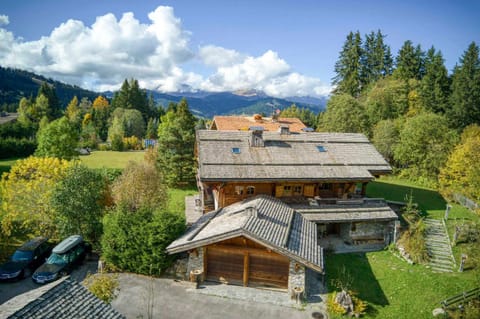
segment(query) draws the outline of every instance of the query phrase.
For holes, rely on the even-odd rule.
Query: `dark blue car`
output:
[[[37,269],[32,276],[32,280],[37,283],[41,284],[53,281],[71,272],[74,267],[82,263],[88,252],[90,252],[91,248],[88,244],[84,242],[82,236],[78,235],[72,235],[53,248],[52,253],[45,263]]]
[[[9,261],[0,266],[0,279],[1,281],[22,279],[30,274],[39,266],[44,262],[46,257],[51,253],[52,247],[47,241],[48,239],[44,237],[37,237],[22,245],[11,257]]]

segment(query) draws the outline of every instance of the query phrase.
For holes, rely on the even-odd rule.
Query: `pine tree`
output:
[[[361,71],[362,81],[362,86],[365,87],[381,78],[391,74],[392,70],[392,59],[389,46],[385,45],[383,40],[385,37],[379,29],[376,33],[372,32],[366,35],[361,58],[362,67]]]
[[[407,81],[412,78],[420,80],[423,76],[424,72],[423,58],[424,54],[419,44],[415,48],[410,40],[405,41],[396,58],[396,69],[393,74],[397,78]]]
[[[187,100],[183,99],[175,106],[176,112],[172,109],[165,114],[161,119],[161,123],[158,129],[158,166],[169,186],[181,186],[194,183],[195,179],[194,153],[195,133],[195,118],[188,108]]]
[[[61,116],[61,107],[60,102],[56,94],[54,87],[45,82],[43,82],[39,89],[37,96],[37,97],[41,95],[45,96],[47,98],[48,102],[48,110],[47,115],[50,121]]]
[[[361,73],[362,42],[360,33],[357,31],[356,33],[350,32],[347,36],[347,38],[344,44],[338,60],[335,65],[335,71],[336,75],[333,79],[332,84],[336,86],[334,93],[339,94],[345,93],[355,97],[359,95],[362,88]]]
[[[449,88],[448,72],[444,64],[444,60],[440,51],[437,52],[433,46],[427,52],[425,60],[425,75],[421,81],[419,93],[424,107],[426,110],[437,113],[445,113],[448,106]]]
[[[472,42],[460,60],[460,64],[455,67],[452,77],[452,92],[450,101],[452,108],[449,112],[450,117],[453,119],[453,123],[457,129],[461,130],[470,124],[480,123],[480,70],[479,47],[473,42]]]

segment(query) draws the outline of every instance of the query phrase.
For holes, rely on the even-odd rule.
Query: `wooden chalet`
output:
[[[377,176],[390,173],[392,169],[363,134],[337,133],[321,133],[308,131],[292,132],[288,126],[280,126],[275,130],[266,131],[262,125],[250,126],[248,130],[220,130],[215,130],[197,130],[196,154],[198,161],[198,171],[197,182],[200,195],[197,199],[197,209],[204,213],[183,236],[171,244],[166,250],[171,253],[189,251],[189,270],[201,271],[206,279],[250,286],[285,288],[293,295],[295,289],[304,289],[306,268],[324,275],[323,258],[323,246],[336,251],[346,245],[350,252],[382,248],[394,239],[395,221],[399,218],[382,199],[365,199],[366,185]]]

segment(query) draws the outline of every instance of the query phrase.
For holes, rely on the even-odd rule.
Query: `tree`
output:
[[[154,165],[147,163],[140,163],[130,162],[123,171],[121,176],[117,178],[113,185],[112,190],[114,200],[117,205],[121,205],[133,212],[143,207],[152,210],[165,208],[168,197],[166,187],[164,183],[163,178]]]
[[[159,126],[158,119],[156,119],[150,118],[148,122],[145,137],[148,139],[155,139],[157,138],[158,126]]]
[[[364,106],[358,100],[347,94],[338,94],[331,97],[328,101],[326,111],[322,113],[319,121],[319,125],[318,129],[321,131],[334,132],[342,132],[363,133],[368,135],[369,131],[367,115]]]
[[[80,121],[80,114],[79,103],[78,99],[75,95],[67,106],[65,110],[65,115],[69,120],[69,121],[78,125]]]
[[[455,67],[452,76],[452,87],[451,102],[452,108],[449,113],[449,117],[453,119],[452,127],[455,127],[460,130],[471,124],[480,123],[480,70],[479,47],[473,42],[472,42],[460,60],[460,64]]]
[[[114,117],[113,120],[112,124],[109,129],[108,132],[108,139],[111,143],[112,150],[118,151],[122,151],[124,147],[123,146],[123,139],[125,134],[124,130],[124,126],[121,119],[117,117]]]
[[[366,87],[370,84],[375,82],[382,78],[391,74],[393,66],[393,61],[389,47],[383,41],[385,37],[379,29],[376,33],[372,31],[371,33],[366,35],[361,58],[361,69],[362,87]]]
[[[40,87],[37,95],[37,99],[38,97],[43,95],[47,100],[47,116],[50,121],[57,118],[61,116],[61,105],[59,100],[56,94],[54,86],[47,83],[48,82],[43,82]]]
[[[131,109],[135,109],[141,112],[142,115],[145,122],[151,117],[155,115],[153,110],[150,109],[150,104],[145,90],[140,89],[137,79],[132,79],[129,81],[125,79],[119,91],[115,93],[112,101],[112,105],[114,109],[118,108]]]
[[[56,213],[56,226],[61,237],[66,237],[72,234],[80,234],[92,243],[99,243],[100,237],[102,233],[102,226],[101,222],[106,202],[105,198],[109,196],[106,192],[108,190],[105,178],[98,172],[80,164],[76,163],[68,168],[65,175],[55,186],[52,193],[51,201],[51,205]]]
[[[449,129],[447,119],[443,116],[432,113],[423,113],[407,119],[400,133],[400,140],[394,150],[394,158],[403,168],[401,175],[411,179],[435,184],[440,169],[446,161],[450,152],[454,147],[456,140],[456,136],[455,132]]]
[[[93,108],[92,113],[94,125],[101,140],[105,141],[108,136],[108,121],[110,114],[111,109],[108,100],[102,96],[98,96],[93,103]]]
[[[371,124],[374,125],[382,120],[390,119],[394,119],[406,113],[409,108],[409,86],[407,82],[395,79],[392,77],[386,77],[388,78],[378,80],[366,95],[366,101],[365,101],[367,113]]]
[[[79,137],[77,130],[73,126],[66,117],[63,117],[50,123],[46,127],[39,129],[38,140],[38,147],[35,153],[36,156],[45,157],[55,157],[69,160],[78,156],[76,149],[78,145]]]
[[[56,158],[46,158],[30,157],[15,162],[9,173],[4,173],[1,179],[0,191],[1,203],[0,217],[2,234],[6,237],[17,238],[23,239],[27,235],[39,235],[56,238],[56,232],[55,217],[51,205],[51,197],[56,184],[66,175],[67,170],[71,164],[67,161]]]
[[[427,52],[425,60],[425,74],[421,81],[419,93],[423,107],[428,111],[436,113],[440,113],[444,114],[448,107],[449,87],[449,82],[447,69],[444,65],[444,60],[440,51],[436,52],[433,46]]]
[[[396,58],[396,68],[393,74],[396,78],[401,79],[406,81],[413,78],[419,80],[423,77],[424,72],[423,57],[424,54],[419,44],[415,48],[410,40],[405,41],[398,54]]]
[[[453,193],[459,193],[477,202],[480,202],[480,126],[476,124],[466,127],[462,134],[461,141],[450,155],[445,165],[440,172],[439,179],[440,186],[445,194],[450,195]]]
[[[301,120],[305,125],[314,129],[316,129],[317,123],[317,115],[312,111],[306,108],[299,108],[294,104],[291,105],[291,106],[282,110],[279,116],[279,117],[284,118],[297,118]]]
[[[359,95],[362,89],[361,72],[362,41],[359,31],[355,33],[351,32],[348,35],[338,59],[335,65],[335,71],[336,75],[333,79],[332,85],[337,86],[334,90],[334,94],[341,94],[345,93],[355,97]]]
[[[174,258],[166,253],[166,247],[181,234],[185,231],[185,222],[183,218],[175,214],[166,212],[153,212],[147,209],[143,208],[133,213],[128,209],[123,206],[117,206],[117,208],[106,215],[103,222],[104,234],[101,241],[102,245],[102,256],[105,260],[121,270],[148,275],[159,276],[164,270],[170,266]]]
[[[188,102],[183,98],[176,106],[174,111],[173,109],[167,112],[161,119],[161,123],[158,129],[158,166],[168,186],[180,186],[194,183],[195,179],[194,145],[195,141],[195,119],[188,107]]]
[[[394,163],[394,150],[399,141],[399,137],[402,121],[399,119],[396,120],[388,119],[379,121],[375,126],[373,130],[373,136],[372,141],[376,148],[389,163]]]

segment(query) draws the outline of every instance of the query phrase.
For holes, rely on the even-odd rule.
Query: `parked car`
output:
[[[72,235],[64,240],[52,249],[52,253],[43,265],[38,268],[32,276],[34,282],[41,284],[53,281],[71,272],[75,267],[83,262],[88,252],[90,252],[91,248],[83,239],[81,235]]]
[[[0,280],[7,280],[22,279],[30,274],[43,263],[46,257],[48,257],[52,250],[52,246],[47,241],[48,239],[44,237],[36,237],[25,243],[13,253],[9,261],[0,266]]]

